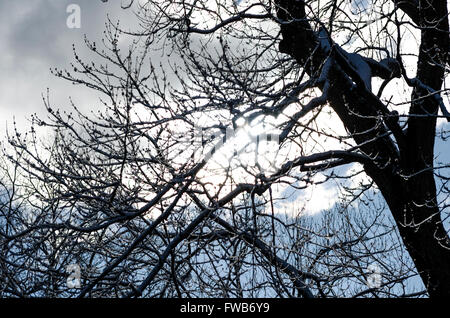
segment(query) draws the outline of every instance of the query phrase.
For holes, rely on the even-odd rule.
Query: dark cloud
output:
[[[89,54],[83,47],[83,39],[85,34],[91,39],[98,39],[104,30],[107,14],[112,18],[131,19],[132,14],[129,10],[125,11],[120,8],[120,1],[110,1],[106,3],[99,0],[23,0],[19,1],[8,0],[0,2],[0,42],[2,46],[2,53],[0,57],[0,136],[4,135],[7,120],[9,128],[14,115],[19,124],[26,123],[24,118],[35,112],[39,113],[43,111],[41,95],[48,86],[58,100],[73,94],[72,86],[62,82],[51,75],[49,71],[50,67],[67,67],[72,60],[72,43],[76,44],[82,53]],[[69,15],[66,10],[69,4],[78,4],[81,9],[81,29],[68,29],[66,22]]]

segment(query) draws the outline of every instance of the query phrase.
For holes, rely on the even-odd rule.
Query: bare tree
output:
[[[86,63],[75,50],[72,70],[52,70],[56,76],[99,93],[99,103],[89,115],[80,112],[72,100],[73,112],[63,112],[52,106],[49,95],[43,96],[49,118],[32,117],[33,125],[28,134],[11,133],[5,146],[2,182],[3,188],[0,220],[2,296],[98,297],[386,297],[449,296],[450,276],[450,245],[448,233],[449,165],[434,153],[436,136],[444,142],[448,137],[443,119],[450,120],[445,82],[449,68],[449,32],[446,1],[294,1],[280,0],[148,1],[133,4],[142,29],[129,31],[110,20],[102,43],[85,42],[95,57]],[[319,200],[332,202],[322,213],[313,214],[307,197],[322,186],[336,197]],[[42,139],[38,133],[41,128],[52,130],[51,138]],[[73,277],[77,284],[67,283]]]

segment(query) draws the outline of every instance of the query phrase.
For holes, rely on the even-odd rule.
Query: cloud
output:
[[[76,3],[80,6],[82,24],[80,29],[68,29],[66,22],[69,14],[66,10],[68,5],[74,2],[70,0],[24,0],[20,1],[0,1],[0,40],[2,44],[2,54],[0,58],[0,135],[4,136],[7,121],[9,129],[14,115],[19,126],[23,126],[27,124],[25,117],[35,113],[40,113],[44,112],[41,95],[49,87],[60,107],[64,108],[67,104],[67,96],[74,94],[73,86],[51,75],[49,69],[54,67],[67,68],[73,59],[72,44],[76,45],[89,61],[89,53],[84,48],[83,40],[85,33],[89,38],[98,39],[102,34],[108,13],[114,20],[115,17],[128,18],[131,12],[120,9],[120,2],[114,2],[104,3],[100,1],[86,0],[77,0]]]

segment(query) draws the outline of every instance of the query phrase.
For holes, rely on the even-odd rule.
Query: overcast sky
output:
[[[41,96],[50,87],[52,101],[60,108],[67,108],[69,96],[75,97],[80,103],[86,105],[88,96],[84,94],[76,94],[76,89],[70,84],[51,75],[49,69],[54,67],[65,68],[73,61],[72,48],[73,42],[83,53],[88,54],[83,48],[83,38],[85,33],[90,39],[99,39],[104,29],[107,14],[114,19],[120,18],[122,22],[132,18],[131,10],[125,11],[120,8],[120,0],[111,0],[106,3],[96,0],[0,0],[0,41],[2,49],[0,57],[0,136],[4,136],[6,127],[11,128],[13,116],[21,127],[28,122],[24,119],[34,113],[45,114]],[[77,4],[81,10],[81,29],[67,27],[67,20],[70,15],[67,11],[69,4]]]
[[[0,40],[2,47],[0,58],[0,139],[4,136],[7,128],[11,129],[14,116],[19,128],[23,131],[28,125],[27,119],[34,113],[41,114],[45,119],[45,111],[41,96],[49,87],[51,101],[54,108],[69,109],[68,97],[72,97],[79,108],[85,110],[99,107],[90,90],[80,87],[75,87],[69,83],[51,75],[49,69],[54,67],[65,68],[73,61],[72,44],[76,45],[84,59],[89,61],[89,52],[84,49],[83,39],[85,34],[92,40],[97,40],[101,37],[108,13],[113,20],[120,18],[122,25],[130,25],[131,21],[136,22],[132,10],[123,10],[120,5],[121,0],[110,0],[106,3],[100,0],[0,0]],[[70,14],[66,10],[71,3],[79,6],[81,10],[81,28],[70,29],[67,25],[67,20]],[[450,153],[441,141],[437,141],[436,153],[437,161],[444,163],[449,161]],[[445,121],[441,120],[441,125],[448,125]],[[314,193],[322,193],[316,189]]]

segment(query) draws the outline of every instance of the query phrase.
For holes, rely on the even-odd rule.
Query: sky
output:
[[[99,0],[0,0],[0,41],[2,48],[0,59],[0,141],[5,135],[7,129],[12,129],[12,122],[16,121],[19,129],[25,129],[29,125],[27,118],[36,113],[45,118],[46,113],[41,96],[50,88],[50,98],[54,106],[61,109],[69,109],[69,97],[72,97],[79,107],[86,110],[93,107],[98,107],[93,95],[90,95],[88,90],[73,86],[69,83],[53,76],[50,72],[50,68],[68,68],[73,60],[72,43],[78,48],[85,60],[89,60],[89,53],[84,47],[84,35],[93,40],[100,40],[108,13],[113,20],[119,18],[124,25],[134,18],[132,11],[121,9],[121,0],[110,0],[106,2]],[[307,202],[306,210],[313,214],[332,207],[338,197],[337,188],[329,184],[325,184],[309,188],[300,194],[282,193],[288,197],[285,210],[293,210],[293,204]],[[72,3],[80,7],[81,28],[68,28],[67,21],[71,14],[66,11]],[[439,161],[446,163],[450,162],[450,154],[443,142],[437,141],[437,154]],[[450,229],[450,219],[445,225]],[[443,120],[440,125],[448,125]],[[237,4],[243,1],[237,0]],[[306,208],[302,205],[298,208]]]
[[[83,87],[76,86],[51,74],[50,68],[70,69],[70,64],[73,60],[72,44],[74,44],[83,59],[89,61],[91,54],[84,46],[84,36],[96,41],[100,39],[105,28],[107,15],[114,20],[119,18],[123,25],[129,25],[134,16],[132,10],[123,10],[120,2],[130,0],[110,0],[106,2],[98,0],[0,0],[0,41],[2,45],[2,53],[0,57],[0,141],[9,132],[13,131],[15,121],[20,132],[29,130],[31,115],[36,113],[40,117],[45,120],[46,114],[42,95],[46,95],[48,88],[52,108],[70,109],[69,97],[73,99],[77,106],[85,113],[100,107],[94,92]],[[315,204],[307,209],[315,212],[329,206],[333,200],[327,200],[324,207],[324,200],[307,200]],[[73,4],[80,9],[80,28],[70,28],[72,22]],[[326,192],[322,185],[312,191],[317,194]]]
[[[4,137],[7,129],[11,130],[15,119],[20,130],[26,130],[29,125],[28,120],[32,114],[36,113],[45,119],[46,113],[42,99],[42,94],[46,94],[47,88],[50,88],[50,99],[54,108],[69,109],[69,97],[73,98],[78,107],[84,111],[99,107],[95,97],[90,90],[80,87],[75,87],[68,82],[54,77],[50,72],[50,68],[68,68],[73,60],[72,44],[74,44],[85,60],[90,60],[90,53],[85,49],[83,41],[85,35],[92,40],[100,40],[108,14],[112,20],[119,19],[123,25],[127,25],[136,20],[131,9],[127,10],[121,9],[121,2],[130,0],[112,0],[105,2],[97,0],[0,0],[0,43],[2,43],[2,53],[0,57],[0,139]],[[331,206],[337,194],[324,184],[304,194],[312,200],[306,200],[315,204],[307,209],[316,212]],[[67,23],[71,16],[72,12],[67,12],[71,5],[77,5],[80,10],[80,28],[69,28]],[[448,162],[450,153],[446,150],[442,143],[438,141],[436,152],[440,162]],[[300,196],[295,199],[304,201],[305,196]],[[442,120],[441,125],[447,124]]]
[[[114,0],[107,2],[96,0],[1,0],[0,4],[0,42],[2,46],[2,51],[0,57],[0,138],[4,136],[7,128],[11,129],[14,117],[20,129],[28,126],[28,119],[32,113],[45,114],[42,96],[49,87],[51,100],[61,109],[69,109],[68,97],[72,96],[82,105],[86,107],[95,107],[95,103],[91,102],[89,94],[77,94],[76,89],[69,83],[55,77],[50,72],[50,68],[70,68],[70,63],[73,59],[72,44],[75,44],[88,60],[90,55],[84,48],[83,38],[85,34],[91,39],[99,39],[104,29],[107,13],[113,19],[120,18],[121,22],[132,19],[133,15],[130,9],[126,11],[121,9],[119,0]],[[70,5],[76,5],[80,10],[80,28],[69,28],[67,22],[75,11],[67,11]]]

